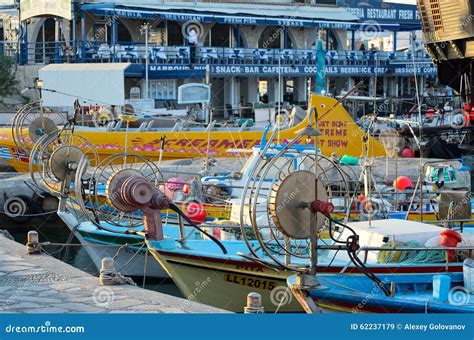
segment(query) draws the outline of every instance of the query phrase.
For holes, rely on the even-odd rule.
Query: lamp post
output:
[[[145,98],[148,99],[149,97],[149,57],[148,44],[148,40],[150,28],[148,21],[141,26],[140,30],[141,34],[145,34]]]

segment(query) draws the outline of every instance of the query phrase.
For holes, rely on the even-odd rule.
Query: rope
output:
[[[136,257],[143,248],[145,246],[145,242],[140,243],[142,244],[140,248],[134,254],[118,271],[120,272],[122,270]],[[112,258],[115,260],[119,254],[121,250],[127,248],[129,244],[125,244],[118,249],[116,253]]]
[[[33,214],[23,214],[16,216],[15,216],[12,218],[23,217],[37,217],[49,215],[54,214],[58,211],[55,210],[53,211],[48,212]],[[0,214],[3,215],[10,217],[12,217],[8,214],[3,211],[0,211]]]
[[[77,227],[77,225],[72,228],[67,240],[66,239],[66,244],[68,244],[72,243],[72,241],[77,230],[78,225]],[[66,261],[69,255],[69,253],[71,249],[71,247],[67,245],[65,245],[65,252],[63,257],[63,261]]]
[[[443,263],[446,259],[443,251],[435,250],[428,250],[426,251],[380,251],[377,258],[377,263],[400,263],[409,264],[432,263]],[[394,248],[398,246],[403,247],[421,247],[422,245],[415,241],[404,242],[392,243],[384,247],[390,248]]]
[[[142,282],[142,288],[144,288],[145,290],[146,280],[147,270],[148,260],[149,252],[148,247],[145,254],[144,265],[144,272]]]
[[[99,280],[101,285],[119,285],[126,284],[136,286],[136,284],[131,278],[123,276],[120,273],[107,270],[101,270],[100,273]]]
[[[42,247],[41,243],[27,243],[26,246],[26,254],[37,254],[41,253],[42,249]]]

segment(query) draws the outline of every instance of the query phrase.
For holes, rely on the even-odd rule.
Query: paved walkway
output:
[[[100,286],[97,278],[79,270],[47,255],[40,255],[28,256],[24,255],[25,247],[0,235],[0,313],[135,313],[221,313],[225,311],[186,300],[132,286]]]

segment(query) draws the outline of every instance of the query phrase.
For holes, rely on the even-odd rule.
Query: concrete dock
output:
[[[0,233],[0,313],[228,313],[222,310],[179,298],[129,285],[111,286],[100,286],[98,278],[86,273],[48,255],[25,255],[25,246],[9,239]],[[246,301],[242,301],[243,307]]]

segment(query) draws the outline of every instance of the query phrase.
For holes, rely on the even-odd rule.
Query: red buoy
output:
[[[407,147],[408,148],[403,149],[402,154],[402,158],[414,158],[415,156],[415,155],[412,149]]]
[[[187,206],[185,213],[187,217],[191,219],[194,223],[199,224],[203,223],[205,221],[206,217],[206,212],[203,205],[198,203],[192,203]]]
[[[458,243],[462,241],[462,238],[460,234],[455,231],[450,229],[447,229],[441,232],[441,238],[439,242],[440,247],[441,246],[448,247],[457,247]],[[448,261],[452,263],[455,259],[455,250],[449,250],[448,253]]]
[[[413,184],[411,180],[408,177],[404,176],[400,176],[394,181],[393,186],[393,187],[397,189],[402,191],[408,188],[413,188]]]

